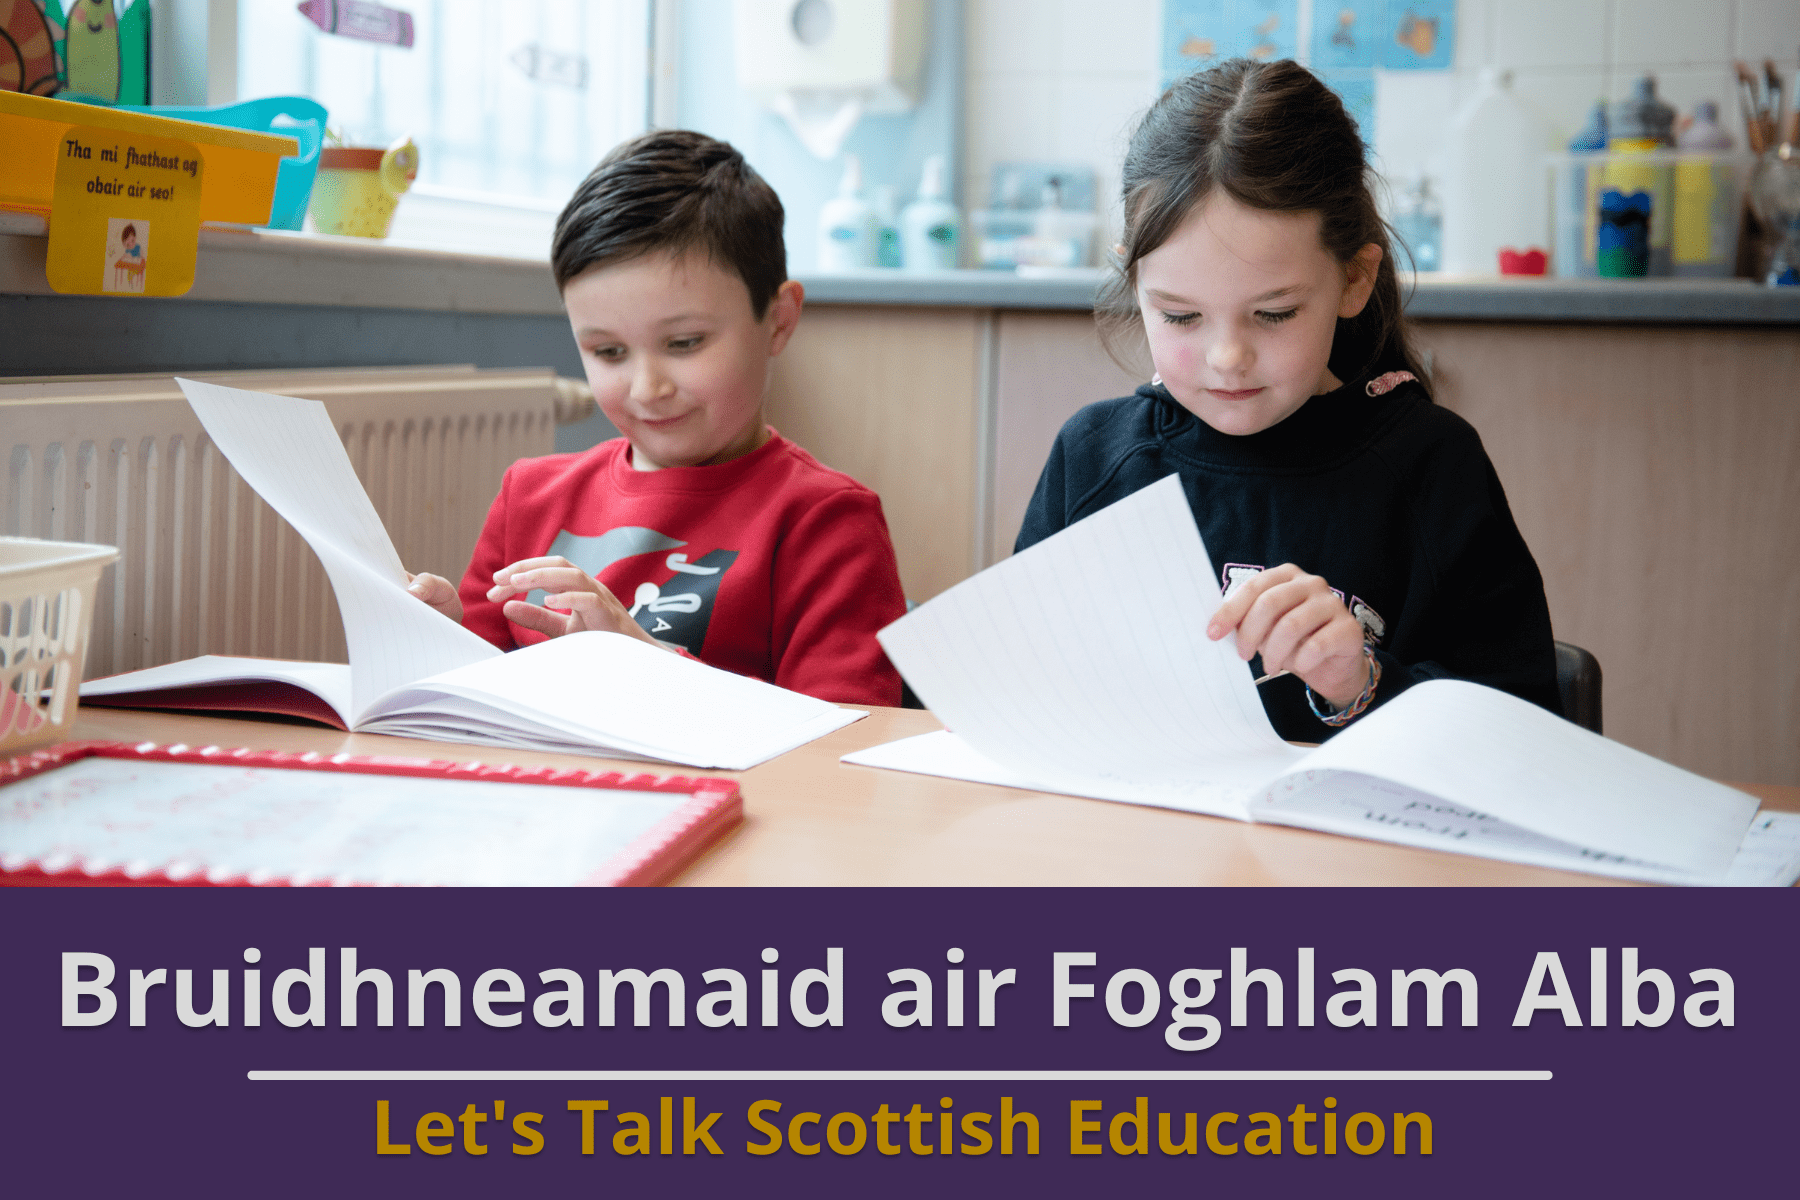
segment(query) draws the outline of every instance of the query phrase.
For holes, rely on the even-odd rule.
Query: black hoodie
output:
[[[1144,385],[1134,396],[1088,405],[1068,421],[1058,435],[1023,522],[1014,550],[1021,550],[1169,474],[1177,472],[1223,588],[1255,570],[1290,562],[1325,579],[1357,616],[1383,664],[1375,705],[1428,678],[1454,677],[1496,687],[1560,713],[1551,626],[1540,573],[1513,520],[1501,484],[1471,425],[1432,403],[1421,384],[1408,381],[1382,396],[1368,396],[1365,378],[1313,398],[1277,425],[1246,437],[1220,434],[1179,405],[1161,385]],[[1289,675],[1258,688],[1275,730],[1290,740],[1321,741],[1335,732],[1312,714],[1301,681]],[[1131,613],[1104,613],[1095,619],[1131,620]]]

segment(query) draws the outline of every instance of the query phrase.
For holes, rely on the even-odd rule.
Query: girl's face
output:
[[[1138,301],[1155,367],[1173,397],[1213,429],[1228,435],[1249,435],[1276,425],[1302,407],[1310,397],[1341,386],[1327,367],[1337,319],[1357,316],[1369,299],[1382,250],[1366,244],[1349,264],[1341,264],[1322,246],[1318,213],[1288,214],[1248,208],[1218,190],[1197,206],[1169,239],[1137,262]]]
[[[658,252],[615,264],[593,266],[569,282],[562,296],[598,406],[632,444],[632,465],[640,470],[724,463],[753,451],[767,440],[763,410],[773,357],[781,352],[799,319],[804,293],[795,281],[784,282],[760,321],[753,313],[747,288],[741,277],[698,254],[676,256]]]

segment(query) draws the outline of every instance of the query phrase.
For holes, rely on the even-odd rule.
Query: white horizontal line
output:
[[[250,1070],[247,1075],[250,1081],[379,1082],[979,1082],[1449,1082],[1550,1081],[1554,1076],[1547,1070],[1027,1070],[664,1070]]]

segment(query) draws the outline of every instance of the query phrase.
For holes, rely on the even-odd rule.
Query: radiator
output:
[[[95,678],[209,653],[342,662],[347,656],[339,612],[322,566],[304,541],[245,485],[210,441],[169,375],[0,382],[0,448],[7,456],[0,533],[116,545],[122,553],[101,581],[84,675]],[[208,373],[195,379],[324,401],[361,479],[408,569],[460,579],[505,469],[517,458],[550,453],[555,439],[557,383],[550,371],[439,368]]]

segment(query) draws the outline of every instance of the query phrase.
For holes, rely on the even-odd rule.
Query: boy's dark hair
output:
[[[655,130],[614,148],[578,187],[558,218],[550,258],[558,290],[594,264],[623,262],[655,251],[701,251],[714,263],[737,273],[746,285],[755,319],[761,320],[786,274],[782,205],[774,191],[731,145],[690,130]]]
[[[126,237],[134,238],[137,236],[134,223],[128,223],[120,230],[120,238],[122,242]]]
[[[1421,381],[1427,377],[1412,346],[1402,307],[1390,231],[1377,210],[1359,131],[1336,94],[1313,74],[1290,59],[1265,63],[1235,59],[1176,80],[1150,109],[1133,134],[1122,168],[1124,228],[1115,272],[1102,287],[1095,307],[1103,339],[1117,359],[1120,340],[1141,319],[1136,297],[1136,264],[1168,239],[1198,204],[1217,188],[1249,208],[1282,213],[1318,212],[1324,249],[1343,265],[1364,245],[1374,243],[1383,250],[1370,300],[1356,318],[1338,320],[1328,367],[1338,378],[1350,383],[1374,368],[1410,370]]]

